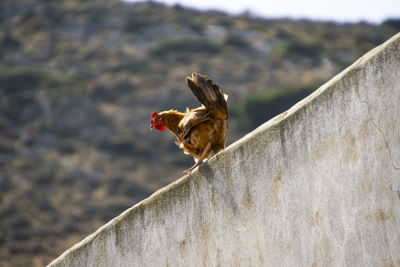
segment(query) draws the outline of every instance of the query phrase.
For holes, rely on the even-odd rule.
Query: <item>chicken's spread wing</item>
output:
[[[215,119],[228,119],[227,99],[227,95],[223,93],[221,87],[216,84],[210,79],[207,76],[196,73],[192,73],[192,77],[187,77],[186,80],[187,85],[199,101],[199,102],[205,106],[209,113],[212,113]]]

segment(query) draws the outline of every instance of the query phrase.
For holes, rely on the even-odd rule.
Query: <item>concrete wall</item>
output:
[[[400,33],[387,42],[368,53],[347,69],[290,109],[266,123],[210,160],[191,175],[185,176],[128,210],[70,249],[53,262],[49,266],[400,266]]]

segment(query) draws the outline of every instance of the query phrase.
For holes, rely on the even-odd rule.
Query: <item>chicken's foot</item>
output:
[[[211,147],[211,143],[209,142],[206,147],[203,151],[198,161],[197,161],[195,165],[194,165],[190,168],[184,171],[184,173],[188,173],[192,171],[202,163],[205,157],[208,153]]]

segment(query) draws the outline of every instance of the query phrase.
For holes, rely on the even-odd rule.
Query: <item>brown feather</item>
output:
[[[185,113],[182,113],[176,110],[172,110],[172,109],[168,111],[164,111],[158,114],[158,116],[162,118],[165,122],[165,124],[164,126],[169,130],[177,137],[178,137],[177,129],[180,122],[185,115]]]

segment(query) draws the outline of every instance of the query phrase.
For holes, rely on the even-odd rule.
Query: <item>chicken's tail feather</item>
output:
[[[192,77],[187,77],[186,80],[187,85],[198,100],[202,104],[208,109],[213,112],[216,117],[227,118],[228,114],[227,105],[227,100],[228,96],[223,93],[222,89],[211,80],[207,76],[196,73],[192,73]]]

